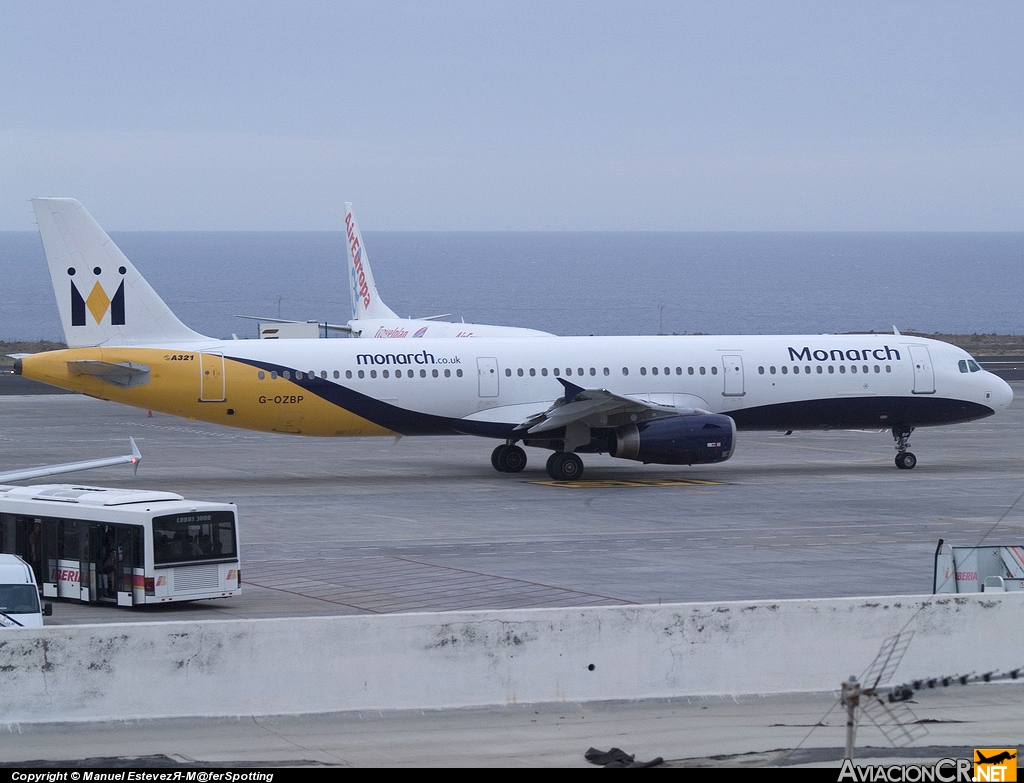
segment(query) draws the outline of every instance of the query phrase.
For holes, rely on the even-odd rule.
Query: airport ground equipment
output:
[[[1004,545],[974,546],[947,546],[940,540],[935,559],[933,593],[1024,592],[1024,546]]]
[[[21,556],[31,566],[44,596],[127,606],[226,597],[239,594],[241,578],[235,504],[189,500],[169,492],[59,484],[23,487],[0,487],[0,551]]]
[[[0,554],[0,628],[38,627],[43,625],[43,617],[52,615],[52,604],[40,605],[39,592],[34,572],[22,558],[12,554]]]

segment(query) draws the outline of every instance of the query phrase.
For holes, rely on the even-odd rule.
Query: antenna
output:
[[[914,631],[904,631],[886,639],[878,653],[859,681],[853,676],[841,686],[841,704],[847,709],[847,723],[845,757],[853,760],[858,720],[858,710],[870,720],[895,747],[903,746],[928,734],[927,729],[919,723],[916,716],[904,702],[890,709],[879,695],[889,681],[901,662],[914,636]],[[906,698],[894,700],[890,696],[890,701],[905,701]]]

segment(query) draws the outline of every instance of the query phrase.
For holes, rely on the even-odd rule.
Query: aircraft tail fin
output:
[[[104,231],[77,200],[64,198],[34,198],[32,202],[56,298],[67,345],[71,347],[127,345],[209,339],[184,326]]]
[[[353,319],[396,319],[400,317],[382,302],[375,286],[365,249],[352,209],[352,203],[345,202],[345,221],[347,241],[347,253],[352,305]]]

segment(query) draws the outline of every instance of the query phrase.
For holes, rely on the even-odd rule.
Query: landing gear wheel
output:
[[[524,450],[520,447],[516,445],[510,445],[505,452],[502,461],[506,472],[515,473],[521,472],[525,467],[527,463],[527,456]]]
[[[583,462],[575,453],[556,452],[549,459],[547,465],[547,472],[552,479],[556,481],[572,481],[580,478],[583,472]]]
[[[491,460],[492,465],[496,471],[503,472],[508,472],[506,457],[508,450],[512,447],[507,444],[501,444],[492,451]]]
[[[546,465],[546,470],[549,476],[554,477],[554,465],[556,461],[560,454],[559,452],[553,452],[547,460]]]
[[[909,452],[908,449],[910,447],[909,438],[914,428],[903,425],[897,425],[892,428],[892,434],[895,441],[895,446],[897,454],[895,460],[896,467],[900,469],[913,469],[916,465],[917,461],[915,455]]]
[[[917,462],[916,457],[912,452],[904,452],[897,454],[895,460],[896,468],[909,470],[914,468]]]

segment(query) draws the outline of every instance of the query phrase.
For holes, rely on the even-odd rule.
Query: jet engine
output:
[[[716,414],[696,414],[664,418],[620,427],[612,432],[609,453],[614,457],[658,464],[702,464],[722,462],[730,458],[733,452],[736,433],[735,422],[729,416]]]

